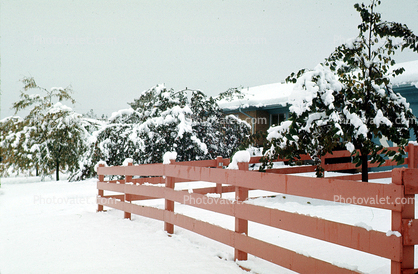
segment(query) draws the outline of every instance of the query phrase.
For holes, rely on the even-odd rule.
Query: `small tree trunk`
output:
[[[59,181],[59,160],[57,160],[56,163],[56,181]]]
[[[362,181],[364,182],[368,182],[368,153],[362,153],[361,157],[362,163]]]

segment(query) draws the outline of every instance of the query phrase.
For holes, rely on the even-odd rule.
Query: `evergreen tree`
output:
[[[252,145],[250,141],[251,136],[251,126],[246,122],[233,115],[227,115],[221,119],[221,129],[220,129],[222,133],[219,137],[218,141],[221,145],[219,149],[218,155],[227,158],[231,157],[236,151],[244,149],[251,145]]]
[[[287,80],[296,84],[290,108],[291,114],[290,119],[278,126],[269,129],[268,139],[270,143],[265,152],[265,161],[280,155],[292,160],[303,153],[309,153],[317,166],[317,175],[322,176],[320,157],[333,150],[341,143],[352,153],[354,163],[362,167],[362,181],[368,181],[368,154],[372,163],[384,164],[385,157],[393,157],[399,164],[403,163],[403,157],[410,135],[410,128],[417,129],[415,118],[404,97],[394,92],[390,80],[403,72],[403,68],[392,69],[396,62],[392,57],[396,52],[408,48],[418,52],[418,39],[406,25],[381,20],[381,15],[374,11],[381,1],[372,1],[370,5],[356,4],[355,8],[360,14],[362,22],[359,26],[359,35],[354,39],[338,47],[324,62],[311,71],[302,70],[289,76]],[[398,152],[389,151],[372,139],[384,137],[398,145]]]
[[[244,96],[241,91],[242,90],[242,86],[238,87],[230,88],[228,90],[219,94],[216,99],[218,101],[225,99],[227,101],[232,101],[238,99],[243,99],[244,97]]]

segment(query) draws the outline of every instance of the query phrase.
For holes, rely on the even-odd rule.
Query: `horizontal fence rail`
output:
[[[378,256],[391,260],[391,273],[415,273],[418,269],[414,269],[414,245],[418,243],[418,220],[415,220],[414,203],[415,196],[418,192],[417,148],[411,144],[407,147],[408,157],[405,161],[409,168],[397,168],[392,171],[371,173],[369,178],[391,178],[393,183],[387,184],[360,182],[357,174],[349,174],[337,177],[315,178],[298,176],[293,174],[310,171],[308,166],[279,168],[277,172],[258,172],[249,170],[249,164],[258,163],[260,158],[252,157],[249,163],[238,163],[239,170],[224,169],[229,163],[229,159],[218,158],[213,160],[186,162],[172,162],[168,164],[135,165],[106,167],[102,165],[98,168],[99,179],[97,183],[98,193],[98,211],[103,211],[104,206],[124,211],[124,218],[131,218],[131,213],[163,221],[165,232],[174,233],[174,226],[178,226],[235,248],[235,260],[246,260],[248,253],[300,273],[359,273],[354,271],[251,237],[248,233],[248,222],[250,221]],[[379,208],[391,211],[392,234],[381,232],[301,214],[246,203],[249,190],[261,190],[329,201],[335,201],[335,194],[349,203],[351,197],[362,198],[361,206]],[[231,230],[175,212],[174,202],[235,217],[235,231]],[[216,183],[216,187],[193,189],[192,194],[187,190],[174,190],[176,182],[190,182],[201,181]],[[131,202],[149,199],[164,199],[164,209],[135,204]],[[341,170],[354,168],[349,163],[324,165],[325,170]],[[235,192],[234,201],[206,194],[213,193],[221,193]],[[350,156],[349,152],[340,151],[325,156],[323,160]],[[113,175],[125,176],[120,180],[105,180],[105,176]],[[104,191],[111,191],[121,194],[104,195]],[[410,203],[400,203],[407,199]],[[201,200],[207,203],[192,202]],[[387,165],[394,164],[390,160]]]

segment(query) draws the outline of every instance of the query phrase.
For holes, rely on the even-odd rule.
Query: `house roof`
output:
[[[219,106],[224,110],[236,110],[240,108],[244,109],[253,108],[262,108],[274,105],[286,106],[289,96],[293,90],[294,84],[288,83],[275,83],[253,87],[245,88],[241,90],[243,98],[239,98],[236,96],[231,100],[224,99],[218,102]]]
[[[225,111],[232,111],[240,109],[261,108],[265,109],[275,107],[286,106],[289,97],[293,90],[294,84],[290,83],[275,83],[258,86],[245,88],[241,90],[242,96],[235,95],[231,100],[223,99],[218,102],[219,106]],[[414,85],[418,88],[418,60],[396,64],[394,68],[401,67],[405,68],[405,72],[392,80],[392,84],[396,87],[408,85]]]
[[[396,68],[402,67],[406,70],[400,75],[399,75],[393,79],[392,78],[392,83],[394,86],[409,85],[415,85],[418,89],[418,60],[407,62],[396,64],[395,67]]]

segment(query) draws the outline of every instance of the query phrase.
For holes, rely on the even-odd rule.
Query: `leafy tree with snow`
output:
[[[395,61],[393,57],[398,50],[410,49],[418,53],[418,39],[407,26],[399,23],[382,21],[381,15],[374,10],[382,1],[372,1],[370,5],[357,4],[353,7],[360,13],[362,21],[358,27],[359,35],[354,39],[340,46],[321,64],[311,71],[302,70],[289,76],[286,81],[295,83],[295,91],[290,103],[290,119],[275,127],[270,128],[268,132],[269,145],[265,151],[265,161],[280,155],[292,160],[304,153],[309,153],[317,166],[317,175],[322,177],[321,157],[334,149],[341,143],[352,153],[354,163],[358,166],[362,166],[362,181],[368,181],[368,158],[373,163],[383,164],[386,157],[391,157],[401,165],[412,127],[417,133],[416,119],[404,97],[392,90],[391,79],[404,72],[403,68],[393,68]],[[398,151],[389,151],[373,139],[384,137],[398,145]]]
[[[2,161],[0,167],[0,174],[3,176],[7,176],[10,167],[12,172],[20,173],[30,169],[34,166],[28,146],[29,138],[32,130],[26,126],[27,122],[17,116],[11,116],[0,121],[0,129],[1,133],[0,138],[0,146],[2,153]]]
[[[40,157],[39,166],[43,174],[48,174],[50,171],[55,169],[56,176],[56,180],[59,180],[59,170],[64,169],[70,172],[74,172],[78,167],[80,157],[87,150],[86,141],[86,131],[82,124],[82,119],[81,115],[76,113],[70,108],[58,102],[48,109],[42,120],[37,126],[42,129],[40,137],[38,140],[38,148],[35,150]]]
[[[24,78],[22,81],[24,86],[20,96],[20,100],[12,104],[16,115],[19,111],[26,110],[30,111],[23,119],[15,116],[2,120],[1,127],[2,135],[0,144],[5,152],[5,156],[4,169],[12,168],[16,170],[28,170],[35,169],[42,176],[46,176],[55,170],[57,180],[59,180],[59,171],[65,169],[71,172],[78,169],[78,164],[79,156],[85,152],[86,148],[85,141],[88,134],[81,119],[81,115],[77,114],[70,108],[62,104],[61,101],[66,100],[75,103],[74,99],[70,96],[71,91],[71,87],[63,88],[52,88],[49,90],[38,86],[33,78]],[[32,90],[39,90],[46,95],[34,94],[28,94]]]

